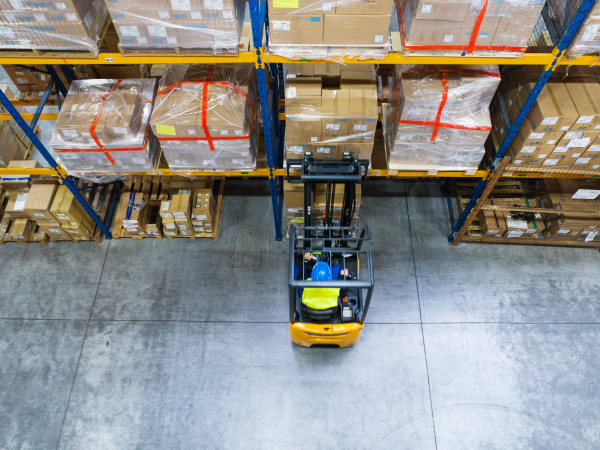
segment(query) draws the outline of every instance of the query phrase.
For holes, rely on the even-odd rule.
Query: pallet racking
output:
[[[52,65],[88,64],[144,64],[187,63],[254,63],[257,71],[260,104],[266,150],[267,167],[261,167],[252,172],[198,172],[191,175],[257,176],[269,178],[272,201],[276,240],[281,240],[282,182],[286,172],[283,166],[283,135],[285,131],[285,118],[278,100],[283,98],[283,69],[281,64],[291,62],[326,63],[331,61],[304,59],[300,61],[294,61],[268,53],[268,48],[263,45],[263,33],[268,33],[267,4],[265,0],[249,0],[249,4],[254,51],[241,52],[236,56],[217,56],[139,55],[125,56],[119,53],[100,53],[95,57],[89,58],[54,55],[8,57],[0,55],[0,64],[46,65],[48,72],[53,71]],[[505,152],[551,73],[560,65],[598,65],[598,59],[594,56],[585,56],[571,60],[565,59],[565,51],[588,11],[596,0],[579,0],[579,7],[559,31],[546,24],[546,33],[553,37],[561,35],[552,51],[544,53],[524,53],[521,57],[507,58],[472,56],[408,56],[398,53],[391,52],[383,59],[373,59],[343,58],[343,64],[458,64],[465,65],[494,64],[510,66],[543,66],[543,71],[525,106],[514,123],[508,136],[497,153],[492,164],[473,173],[458,172],[390,171],[384,168],[372,170],[369,176],[379,177],[426,178],[457,178],[461,177],[482,180],[458,220],[452,224],[452,232],[449,239],[455,246],[463,239],[465,224],[477,214],[476,206],[486,187],[494,177],[507,176],[506,172],[499,173],[499,164]],[[60,177],[92,217],[107,239],[113,238],[108,228],[111,217],[105,224],[93,211],[79,192],[76,186],[32,132],[30,126],[25,120],[55,120],[57,115],[52,113],[43,113],[42,108],[48,104],[50,85],[42,101],[27,103],[38,108],[35,114],[18,114],[13,105],[23,105],[17,101],[11,101],[0,91],[0,102],[9,113],[0,113],[0,120],[15,120],[47,161],[51,168],[35,169],[0,169],[0,175],[17,174],[42,175],[54,175]],[[512,176],[542,177],[539,173],[513,173]],[[165,168],[155,175],[167,176],[178,175]],[[571,0],[562,8],[566,11],[570,9]],[[53,104],[60,104],[60,95]]]

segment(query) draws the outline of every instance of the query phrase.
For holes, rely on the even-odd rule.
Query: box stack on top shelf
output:
[[[216,65],[200,64],[168,65],[161,80],[151,120],[152,130],[160,141],[162,150],[171,170],[180,173],[186,173],[202,171],[255,170],[256,166],[259,133],[257,115],[259,111],[255,69],[252,64],[220,64]]]
[[[0,49],[23,50],[52,50],[63,51],[82,50],[97,55],[101,34],[104,29],[108,13],[107,8],[101,0],[63,0],[59,2],[32,2],[15,0],[0,2]]]
[[[382,0],[367,2],[360,0],[340,0],[336,1],[324,0],[269,0],[269,23],[270,31],[269,52],[291,59],[312,58],[331,58],[336,56],[353,55],[376,57],[382,57],[387,54],[389,47],[389,28],[393,4],[393,0]]]
[[[491,128],[489,106],[500,80],[498,66],[453,66],[446,68],[435,66],[397,66],[388,104],[384,109],[384,128],[389,169],[395,170],[460,171],[477,170],[485,152],[484,145]]]
[[[119,48],[124,53],[154,52],[173,53],[206,53],[215,54],[224,53],[237,54],[243,23],[246,1],[240,0],[105,0],[120,40]]]
[[[34,68],[44,71],[44,72],[35,71],[22,66],[10,65],[3,65],[4,69],[20,93],[19,99],[24,100],[41,100],[51,78],[47,71],[46,67],[42,65],[35,65]],[[70,86],[70,82],[61,69],[57,66],[52,66],[63,85],[68,90]],[[51,91],[52,94],[56,93],[57,88],[55,84]]]
[[[600,4],[596,1],[591,8],[576,34],[567,51],[566,58],[573,59],[588,54],[600,55]],[[580,2],[568,2],[571,7],[564,10],[555,6],[555,2],[550,2],[552,14],[558,22],[565,22],[565,15],[574,14],[574,9]]]
[[[62,164],[70,175],[82,177],[90,177],[114,175],[123,175],[154,170],[157,166],[160,152],[158,143],[150,131],[149,124],[155,93],[155,79],[133,79],[121,80],[108,80],[90,80],[73,82],[60,112],[50,144],[59,155]]]
[[[316,158],[327,159],[339,159],[346,153],[361,159],[371,159],[378,115],[377,98],[377,79],[374,67],[370,65],[341,66],[337,64],[288,64],[285,94],[286,122],[285,150],[287,159],[302,159],[305,153],[312,153]]]
[[[405,54],[443,54],[456,55],[467,54],[513,56],[517,57],[522,55],[526,49],[528,41],[543,9],[545,0],[407,0],[397,0],[400,28],[403,39]]]

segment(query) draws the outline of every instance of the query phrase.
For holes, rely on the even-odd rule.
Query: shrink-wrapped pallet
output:
[[[579,57],[585,54],[600,54],[600,4],[595,2],[585,19],[579,28],[570,46],[567,51],[567,58],[574,58]]]

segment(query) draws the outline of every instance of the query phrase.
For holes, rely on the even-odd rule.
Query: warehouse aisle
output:
[[[435,185],[371,180],[362,194],[361,221],[372,226],[376,288],[363,337],[356,347],[344,350],[299,348],[290,344],[287,320],[287,242],[274,242],[268,183],[261,181],[228,182],[219,241],[120,240],[104,244],[0,246],[0,414],[0,449],[27,448],[91,449],[304,448],[318,449],[597,448],[600,444],[600,362],[600,310],[598,303],[600,261],[596,250],[472,245],[450,248],[446,242],[448,223],[445,202]]]

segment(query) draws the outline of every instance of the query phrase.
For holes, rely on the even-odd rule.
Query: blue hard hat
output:
[[[328,263],[323,261],[319,261],[312,269],[311,278],[314,281],[331,281],[331,273]]]

